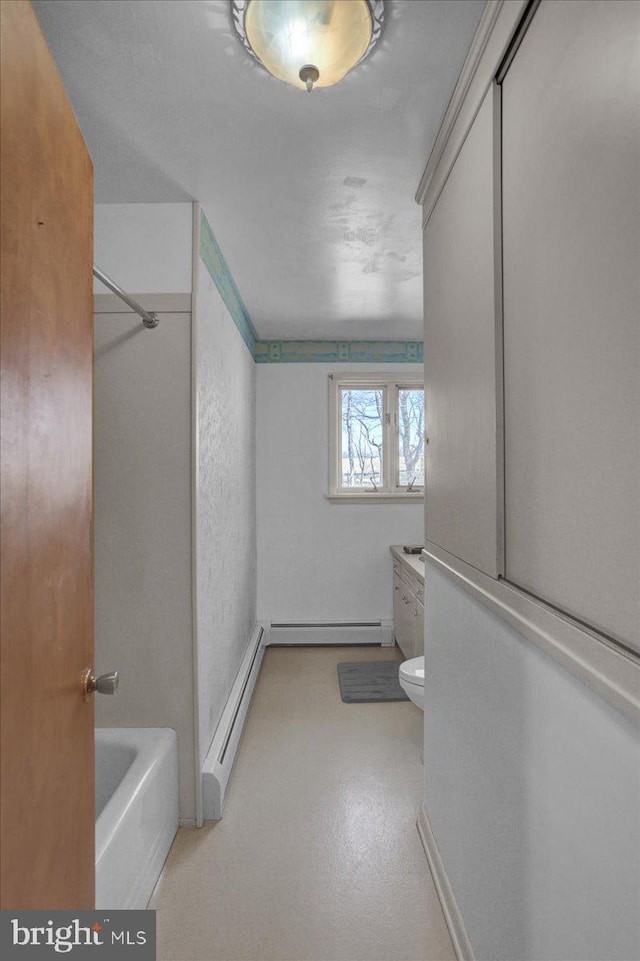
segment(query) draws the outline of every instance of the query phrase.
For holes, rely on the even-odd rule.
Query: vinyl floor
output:
[[[422,790],[422,713],[410,702],[346,704],[341,701],[336,669],[339,661],[402,659],[398,649],[372,647],[271,647],[267,649],[227,795],[223,819],[199,829],[180,828],[149,907],[157,911],[158,961],[454,961],[454,952],[415,824]]]

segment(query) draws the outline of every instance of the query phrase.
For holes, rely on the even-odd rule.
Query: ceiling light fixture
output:
[[[233,22],[246,50],[275,77],[300,89],[311,91],[314,87],[326,87],[335,84],[368,55],[381,35],[384,19],[384,0],[231,0]]]

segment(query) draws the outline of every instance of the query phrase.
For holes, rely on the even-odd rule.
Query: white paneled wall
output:
[[[637,906],[640,896],[638,853],[640,846],[640,740],[637,727],[448,578],[426,564],[425,767],[425,809],[477,959],[532,961],[543,959],[631,959],[639,956],[640,946]]]

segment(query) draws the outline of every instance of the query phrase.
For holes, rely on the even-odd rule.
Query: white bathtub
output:
[[[96,760],[96,907],[110,909],[144,909],[147,905],[178,827],[178,795],[177,740],[175,731],[164,728],[105,728],[95,730]]]

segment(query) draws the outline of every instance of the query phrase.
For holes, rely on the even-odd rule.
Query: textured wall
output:
[[[425,747],[425,807],[477,959],[535,961],[542,959],[626,959],[640,957],[637,905],[640,898],[640,823],[640,746],[637,730],[624,717],[447,578],[427,565],[426,598]]]
[[[307,363],[303,364],[266,364],[257,366],[257,436],[258,610],[260,619],[289,621],[390,619],[392,615],[392,589],[390,544],[422,541],[423,505],[334,505],[327,502],[328,478],[328,375],[333,371],[343,373],[346,367]],[[398,368],[381,363],[370,367],[360,363],[357,373],[366,373],[369,368],[381,374]],[[422,372],[422,365],[403,364],[402,373]]]
[[[199,721],[200,755],[205,756],[245,652],[256,618],[255,478],[255,363],[202,260],[197,266],[195,329],[195,354],[199,425],[197,550]]]
[[[98,673],[117,669],[122,677],[116,697],[95,696],[97,726],[172,727],[178,734],[181,819],[194,819],[195,758],[194,753],[191,593],[190,376],[190,314],[162,314],[159,327],[151,331],[144,329],[137,317],[123,313],[108,313],[95,316],[95,413],[94,442],[95,522],[95,660]]]

